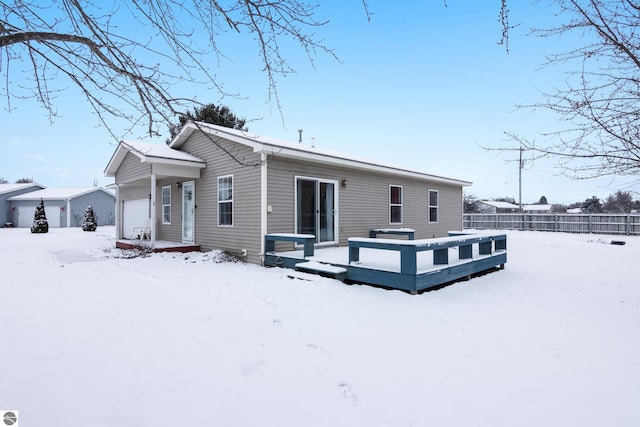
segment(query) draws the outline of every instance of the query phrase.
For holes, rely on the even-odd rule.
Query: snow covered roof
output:
[[[108,164],[105,170],[105,176],[113,176],[128,152],[140,157],[141,163],[162,164],[169,164],[183,166],[195,166],[201,168],[205,167],[206,163],[201,159],[188,153],[172,148],[164,144],[160,144],[136,141],[121,141],[119,145]]]
[[[482,200],[481,203],[501,209],[519,209],[519,206],[508,202],[500,201],[486,201]]]
[[[470,186],[472,182],[439,176],[395,166],[382,164],[378,162],[357,158],[343,154],[337,153],[298,143],[294,143],[230,128],[199,122],[195,124],[191,122],[186,124],[171,142],[170,147],[179,149],[192,133],[200,128],[209,135],[226,139],[253,148],[254,152],[277,156],[304,160],[377,172],[388,173],[449,184],[464,186]]]
[[[0,194],[10,193],[11,192],[15,191],[29,188],[34,187],[43,188],[45,187],[41,185],[36,183],[18,183],[14,184],[0,184]]]
[[[102,187],[74,187],[72,188],[49,188],[38,190],[8,198],[8,200],[15,201],[24,200],[22,201],[35,200],[66,200],[75,198],[87,194],[98,191],[101,191],[115,198],[114,193]]]
[[[532,211],[550,211],[551,209],[551,205],[549,204],[533,204],[529,205],[523,205],[523,210]]]

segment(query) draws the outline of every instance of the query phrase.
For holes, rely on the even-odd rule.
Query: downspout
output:
[[[150,219],[151,219],[150,223],[151,239],[151,248],[155,248],[156,242],[156,229],[155,225],[156,207],[156,174],[151,174],[151,206]]]
[[[71,226],[71,199],[67,199],[66,214],[67,212],[67,228],[70,228]]]
[[[260,204],[261,219],[260,252],[260,257],[261,265],[264,265],[265,249],[265,236],[268,231],[267,205],[268,201],[267,194],[267,155],[263,151],[261,154],[261,188],[260,193],[261,197]]]

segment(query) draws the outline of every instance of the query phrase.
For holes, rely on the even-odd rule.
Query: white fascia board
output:
[[[115,177],[116,172],[117,170],[129,151],[127,148],[123,147],[122,143],[120,143],[111,158],[104,171],[104,176],[109,177]]]
[[[243,136],[239,136],[229,132],[225,132],[224,129],[214,129],[203,124],[201,127],[203,132],[210,137],[223,139],[253,148],[255,152],[260,152],[259,150],[263,144],[258,141],[253,140],[250,134]],[[180,132],[168,146],[177,150],[189,137],[194,131],[198,130],[198,127],[192,123],[187,123]]]
[[[142,164],[161,165],[167,165],[179,167],[185,167],[201,169],[206,167],[206,162],[198,162],[194,161],[173,159],[147,156],[143,156],[141,162]]]
[[[262,152],[275,157],[280,156],[287,158],[298,159],[311,162],[328,164],[343,167],[387,174],[391,174],[411,178],[446,184],[464,186],[471,186],[471,182],[449,178],[393,167],[355,160],[343,157],[333,156],[277,146],[273,146],[261,143],[262,147],[253,151]]]
[[[185,124],[180,131],[173,139],[169,144],[169,147],[177,149],[181,146],[196,129],[196,127],[190,123]]]
[[[152,165],[152,174],[164,177],[169,176],[173,176],[179,178],[188,178],[195,179],[200,178],[200,173],[202,166],[195,167],[192,165],[186,165],[166,164],[156,163]]]

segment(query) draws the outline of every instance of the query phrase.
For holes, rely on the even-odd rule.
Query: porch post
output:
[[[155,249],[156,241],[156,224],[155,226],[156,220],[155,221],[156,213],[156,174],[151,174],[151,209],[150,216],[151,222],[150,220],[151,247]]]
[[[268,204],[267,192],[268,188],[267,183],[267,155],[263,151],[261,154],[261,187],[260,194],[261,200],[260,205],[261,216],[260,214],[261,226],[261,234],[260,238],[261,244],[261,263],[264,264],[265,248],[265,237],[268,232],[268,211],[267,202]]]
[[[116,198],[114,209],[114,223],[116,231],[116,239],[122,239],[123,235],[123,232],[121,228],[121,224],[122,204],[120,198],[120,184],[115,184],[115,188]]]

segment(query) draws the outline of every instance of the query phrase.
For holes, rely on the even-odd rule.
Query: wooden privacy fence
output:
[[[629,235],[640,235],[640,214],[634,214],[522,214],[501,213],[497,214],[463,214],[463,225],[465,229],[488,229],[505,230],[509,229],[518,230],[549,231],[576,233],[583,233]]]

